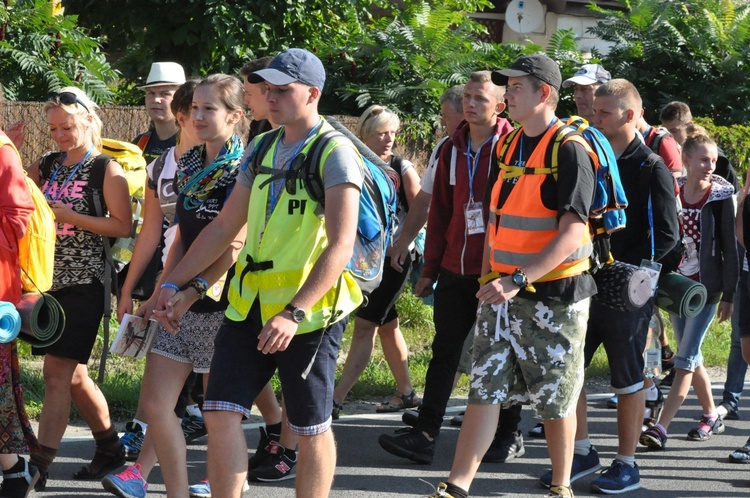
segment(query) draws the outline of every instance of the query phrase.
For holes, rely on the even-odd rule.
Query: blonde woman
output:
[[[388,255],[381,284],[368,298],[367,302],[357,310],[352,341],[342,374],[334,392],[333,418],[338,419],[345,398],[366,368],[373,350],[376,334],[380,337],[383,352],[396,381],[397,391],[391,399],[375,408],[377,412],[392,412],[419,406],[420,402],[411,382],[408,366],[408,349],[400,328],[395,303],[403,290],[411,263],[410,259],[402,265],[403,271],[392,269]],[[420,188],[420,178],[411,162],[393,153],[396,134],[400,127],[400,120],[397,115],[386,107],[374,105],[367,108],[358,121],[357,135],[369,148],[400,175],[401,181],[397,214],[400,226],[403,226],[409,206],[413,201]],[[394,244],[399,240],[400,228],[394,235]]]
[[[53,285],[50,292],[60,303],[65,311],[66,323],[62,339],[45,349],[33,348],[34,354],[45,355],[44,366],[45,393],[38,434],[40,449],[32,453],[31,461],[39,470],[41,476],[34,489],[44,491],[50,465],[54,459],[67,425],[71,400],[92,431],[96,444],[96,452],[92,461],[73,475],[77,479],[99,479],[124,463],[124,449],[110,418],[107,403],[102,393],[89,376],[87,366],[103,313],[104,293],[109,291],[102,284],[105,267],[102,237],[128,237],[131,221],[128,186],[121,166],[113,160],[96,160],[101,154],[101,121],[97,114],[98,107],[81,89],[66,87],[51,95],[44,107],[51,136],[60,150],[46,154],[29,169],[29,176],[40,185],[51,206],[57,220],[57,236]],[[109,216],[96,216],[88,182],[95,168],[103,168],[103,197]]]

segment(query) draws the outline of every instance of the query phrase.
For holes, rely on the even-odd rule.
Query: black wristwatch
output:
[[[522,289],[526,288],[529,284],[528,279],[526,275],[521,268],[517,268],[511,275],[512,281],[517,286]]]
[[[290,303],[285,306],[285,310],[290,312],[294,321],[299,324],[303,322],[306,318],[306,312],[302,309],[296,307]]]

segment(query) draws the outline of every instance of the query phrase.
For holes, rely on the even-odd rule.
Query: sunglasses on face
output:
[[[58,104],[68,105],[79,104],[89,113],[91,113],[87,106],[83,103],[75,93],[71,92],[51,92],[48,97],[48,101],[54,102]]]

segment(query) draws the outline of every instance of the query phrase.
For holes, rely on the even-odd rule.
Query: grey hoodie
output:
[[[700,227],[701,236],[699,251],[700,270],[699,274],[700,280],[705,286],[709,294],[709,303],[721,301],[732,303],[739,278],[740,261],[737,249],[737,243],[735,231],[735,212],[734,189],[733,185],[720,176],[713,174],[711,178],[711,190],[708,199],[701,210]],[[686,177],[678,178],[678,185],[682,189],[686,182]]]

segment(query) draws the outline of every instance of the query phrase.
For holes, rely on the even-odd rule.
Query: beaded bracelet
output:
[[[181,290],[176,284],[168,282],[166,282],[161,285],[161,289],[167,288],[175,290],[177,292],[179,292]]]

